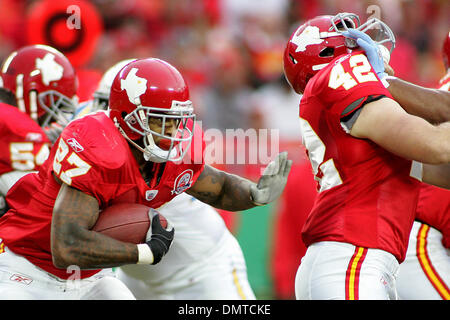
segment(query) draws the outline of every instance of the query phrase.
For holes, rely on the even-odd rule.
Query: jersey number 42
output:
[[[330,74],[328,86],[333,89],[336,89],[342,86],[344,89],[349,90],[350,89],[359,83],[362,83],[370,81],[379,81],[375,75],[371,70],[371,66],[366,56],[362,54],[358,54],[350,57],[349,60],[349,64],[352,69],[353,77],[350,72],[346,72],[343,67],[341,63],[338,63],[331,69]]]

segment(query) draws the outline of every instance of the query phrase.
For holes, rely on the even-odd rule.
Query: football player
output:
[[[409,300],[423,300],[450,299],[449,285],[450,281],[450,260],[447,255],[450,247],[450,218],[448,214],[450,210],[450,191],[422,183],[420,190],[415,220],[410,234],[408,248],[404,262],[400,264],[399,274],[396,281],[399,298]],[[449,105],[446,101],[449,96],[449,89],[450,71],[449,67],[450,47],[450,33],[446,35],[442,49],[444,65],[447,72],[440,82],[440,88],[436,90],[424,88],[393,78],[394,86],[389,86],[389,90],[394,87],[393,93],[398,101],[402,101],[402,107],[409,112],[418,114],[430,121],[438,123],[446,120],[450,120]],[[379,66],[382,73],[384,64],[377,52],[378,45],[358,30],[349,30],[349,35],[355,39],[363,46],[369,57],[373,66]],[[426,109],[418,104],[415,99],[418,95],[423,100],[425,96],[432,108]],[[406,90],[398,90],[401,85],[406,86]]]
[[[421,181],[449,188],[448,167],[450,160],[450,122],[434,126],[421,118],[406,113],[387,90],[363,51],[354,40],[346,38],[342,33],[351,27],[372,35],[379,45],[394,47],[395,39],[390,27],[374,17],[362,25],[357,15],[349,13],[342,13],[335,16],[320,16],[307,21],[294,32],[287,43],[284,55],[284,69],[287,80],[295,91],[303,94],[300,104],[300,117],[303,143],[308,153],[318,185],[319,194],[302,231],[302,238],[308,249],[298,269],[295,286],[296,299],[396,299],[395,277],[401,262],[405,259],[410,230],[414,220],[417,200]]]
[[[212,299],[235,300],[241,299],[252,300],[255,296],[248,281],[244,256],[237,240],[227,228],[222,218],[214,208],[183,192],[157,210],[172,223],[177,233],[169,251],[162,261],[155,265],[127,265],[117,268],[117,276],[132,292],[137,299],[167,300],[171,299],[198,300],[208,300]],[[94,95],[94,99],[79,111],[78,115],[82,116],[89,112],[100,110],[106,110],[109,104],[109,94],[114,78],[123,67],[136,59],[128,59],[116,63],[105,72]]]
[[[68,59],[60,52],[48,46],[40,45],[30,45],[22,48],[10,54],[3,64],[0,76],[0,134],[2,138],[0,142],[0,191],[0,216],[6,212],[6,204],[3,197],[12,185],[20,178],[27,173],[38,170],[49,155],[49,147],[66,124],[75,110],[77,83],[75,72]]]
[[[420,191],[415,220],[411,232],[405,261],[401,264],[397,281],[397,286],[400,299],[414,300],[437,299],[450,300],[450,261],[449,257],[450,239],[450,191],[428,185],[423,184]],[[428,89],[406,84],[417,91],[410,96],[411,90],[399,90],[395,86],[393,91],[403,104],[408,112],[415,112],[433,122],[437,123],[450,120],[450,36],[450,31],[445,38],[442,50],[446,75],[441,79],[439,90]],[[424,110],[415,101],[415,96],[420,96],[419,101],[424,102],[426,98],[431,106],[430,110]]]
[[[108,112],[97,112],[72,121],[63,131],[51,150],[49,157],[38,173],[29,174],[13,186],[6,197],[11,208],[0,220],[0,236],[1,240],[0,269],[6,275],[0,281],[0,297],[20,297],[26,294],[32,298],[43,298],[42,286],[46,286],[47,298],[68,299],[92,297],[96,290],[103,299],[133,299],[121,281],[110,277],[96,278],[102,269],[129,264],[157,264],[168,251],[175,232],[171,224],[166,229],[161,226],[158,213],[150,215],[152,222],[147,242],[137,245],[116,240],[91,230],[103,208],[119,202],[141,203],[153,208],[158,208],[179,194],[185,191],[202,201],[225,210],[238,211],[269,203],[278,198],[285,186],[291,163],[285,152],[278,155],[266,168],[257,183],[213,168],[203,163],[203,136],[193,125],[195,116],[187,85],[178,70],[164,60],[149,58],[134,61],[126,65],[115,77],[111,89]],[[19,285],[10,279],[15,273],[33,277],[30,286]],[[80,269],[76,273],[80,290],[74,291],[67,287],[67,279],[73,279],[74,266]]]

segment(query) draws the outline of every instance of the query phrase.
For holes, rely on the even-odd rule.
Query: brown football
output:
[[[150,222],[148,214],[150,207],[141,204],[131,203],[118,203],[104,209],[99,215],[99,217],[92,230],[111,237],[120,241],[138,244],[139,243],[145,243],[147,233],[150,227]],[[160,213],[160,219],[162,227],[167,227],[167,221]]]

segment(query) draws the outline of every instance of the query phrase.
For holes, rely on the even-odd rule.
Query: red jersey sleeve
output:
[[[124,140],[112,123],[108,117],[99,115],[100,116],[84,117],[72,122],[65,128],[52,151],[52,170],[63,182],[75,188],[96,198],[102,203],[109,201],[117,192],[120,187],[120,182],[127,183],[122,178],[126,176],[124,172],[128,170],[126,164],[131,155],[129,149]]]
[[[362,52],[358,51],[340,57],[333,61],[320,72],[318,73],[314,83],[314,92],[327,108],[331,112],[336,114],[341,118],[346,117],[361,107],[369,99],[379,96],[385,96],[393,98],[377,76],[376,73],[370,64],[366,56]]]

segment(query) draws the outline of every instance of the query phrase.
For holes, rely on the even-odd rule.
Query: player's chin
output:
[[[170,150],[171,146],[171,144],[173,148],[174,147],[179,143],[177,142],[173,142],[173,145],[172,145],[172,141],[169,139],[161,138],[158,142],[157,144],[159,148],[161,148],[163,150]]]

